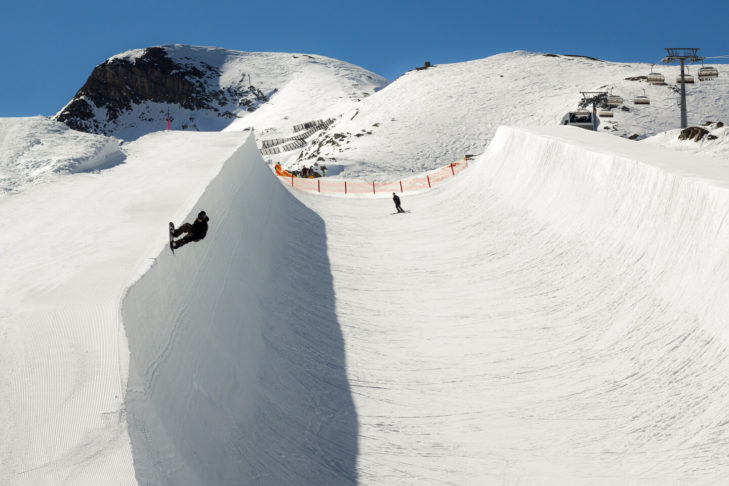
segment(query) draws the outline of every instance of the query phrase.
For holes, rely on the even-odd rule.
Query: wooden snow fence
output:
[[[261,143],[260,153],[263,155],[270,155],[295,150],[304,147],[306,144],[305,140],[318,131],[328,128],[334,121],[334,119],[318,120],[293,126],[293,131],[297,134],[290,137],[264,140]]]

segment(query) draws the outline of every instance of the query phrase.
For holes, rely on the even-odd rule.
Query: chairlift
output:
[[[643,95],[636,96],[633,101],[634,101],[634,104],[639,105],[637,104],[645,105],[649,105],[650,101],[649,97],[645,95],[645,89]]]
[[[595,126],[599,126],[600,122],[599,116],[588,110],[578,110],[573,112],[567,112],[562,119],[561,125],[565,125],[574,126],[592,131],[593,129],[593,115],[595,118]]]
[[[658,72],[654,72],[652,68],[651,71],[647,76],[647,81],[649,84],[656,85],[661,85],[665,84],[665,76]]]
[[[698,74],[699,81],[704,81],[713,80],[717,78],[719,74],[717,68],[710,66],[700,67]]]
[[[623,98],[617,95],[613,95],[611,94],[607,96],[607,98],[606,103],[608,107],[617,107],[623,104]]]
[[[598,113],[600,118],[601,117],[608,118],[612,118],[614,117],[614,113],[612,111],[608,110],[601,110]]]
[[[694,77],[689,72],[688,67],[686,67],[686,71],[684,74],[684,83],[687,84],[694,84]],[[676,83],[679,84],[681,83],[681,75],[679,74],[676,79]]]

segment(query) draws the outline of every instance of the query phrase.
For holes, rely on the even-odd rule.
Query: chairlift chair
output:
[[[694,77],[689,72],[688,67],[686,67],[686,71],[684,74],[684,83],[687,84],[694,84]],[[679,84],[681,83],[681,75],[679,74],[676,79],[676,83]]]
[[[562,119],[561,125],[575,126],[593,131],[593,116],[595,116],[596,125],[599,126],[600,122],[599,116],[596,114],[593,115],[592,111],[586,110],[579,110],[572,112],[567,112]]]
[[[713,80],[717,78],[719,73],[715,67],[709,66],[704,66],[699,69],[698,76],[700,81],[704,81]]]
[[[610,107],[616,107],[620,106],[623,102],[624,101],[622,97],[615,95],[610,94],[607,98],[607,106]]]
[[[636,96],[633,101],[634,101],[634,104],[639,105],[637,104],[645,105],[649,105],[650,101],[649,97],[645,95],[645,89],[643,95]]]
[[[665,76],[658,72],[654,72],[652,69],[651,71],[647,76],[647,82],[650,84],[660,85],[665,84]]]

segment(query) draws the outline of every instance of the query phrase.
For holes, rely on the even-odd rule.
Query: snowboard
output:
[[[392,215],[403,214],[410,213],[410,211],[408,210],[404,210],[406,211],[400,212],[389,213]]]
[[[174,233],[175,229],[174,224],[175,223],[171,222],[169,224],[169,242],[170,248],[173,254],[174,254]]]

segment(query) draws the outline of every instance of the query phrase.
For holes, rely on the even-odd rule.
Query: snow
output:
[[[382,89],[352,105],[336,105],[338,110],[326,112],[337,121],[325,131],[311,138],[303,150],[265,157],[272,167],[277,161],[285,168],[296,168],[316,162],[327,166],[332,174],[349,179],[382,180],[386,177],[405,177],[442,166],[471,154],[481,154],[501,125],[530,126],[558,125],[566,112],[576,110],[582,91],[609,91],[624,98],[624,104],[614,111],[613,119],[603,118],[600,130],[619,136],[642,139],[675,128],[680,120],[674,81],[680,68],[676,66],[654,66],[642,63],[616,63],[571,56],[557,56],[518,51],[467,62],[439,65],[406,73]],[[729,108],[729,67],[718,65],[720,76],[715,80],[686,86],[689,124],[721,120]],[[280,116],[267,116],[265,107],[247,117],[245,126],[255,127],[258,140],[290,135],[283,117],[306,118],[295,114],[296,104],[286,102]],[[663,72],[669,85],[653,86],[644,81],[628,79],[647,75],[651,70]],[[651,100],[651,105],[634,105],[632,100],[645,92]]]
[[[721,481],[728,468],[722,452],[729,435],[726,412],[727,335],[724,326],[729,263],[725,257],[729,234],[725,219],[729,206],[728,173],[716,174],[712,159],[691,158],[690,175],[680,154],[574,128],[521,129],[501,127],[481,160],[454,180],[427,193],[403,198],[408,216],[382,217],[392,205],[388,199],[333,201],[326,197],[296,194],[325,219],[339,319],[360,427],[359,473],[363,484],[388,484],[399,480],[408,484],[713,484]]]
[[[692,140],[679,140],[681,129],[669,130],[646,139],[643,143],[655,144],[675,150],[708,156],[715,158],[717,164],[722,164],[725,168],[729,154],[729,129],[725,127],[718,127],[713,123],[708,125],[702,124],[702,128],[707,130],[708,134],[698,141]]]
[[[19,192],[29,185],[46,182],[63,173],[102,170],[123,162],[125,157],[117,138],[88,134],[71,130],[64,124],[39,117],[25,118],[0,118],[0,196]]]
[[[3,231],[0,241],[0,254],[2,258],[0,332],[2,339],[0,414],[2,429],[0,484],[108,484],[113,480],[123,484],[135,484],[124,403],[128,370],[129,352],[120,316],[120,303],[129,284],[148,269],[154,257],[166,246],[166,223],[168,219],[180,220],[190,211],[207,184],[246,136],[241,134],[158,133],[143,138],[127,147],[127,162],[102,172],[66,175],[48,184],[38,185],[0,201],[0,212],[11,231]]]
[[[207,73],[207,65],[220,72],[206,80],[210,89],[246,87],[251,83],[271,98],[251,112],[229,103],[218,111],[200,110],[193,112],[172,104],[142,103],[107,125],[105,110],[98,110],[97,118],[116,137],[129,140],[166,127],[166,112],[172,113],[173,129],[212,131],[255,129],[258,147],[266,140],[291,137],[294,125],[317,120],[335,119],[333,126],[309,138],[304,148],[264,157],[271,167],[280,162],[284,168],[294,170],[317,163],[328,166],[329,174],[351,179],[380,180],[396,173],[397,179],[440,167],[470,154],[481,154],[500,125],[547,126],[559,124],[565,112],[576,110],[582,91],[608,91],[625,99],[623,105],[612,110],[615,117],[602,119],[601,131],[642,140],[675,128],[679,124],[678,93],[675,81],[681,67],[640,63],[615,63],[581,57],[517,51],[472,61],[439,65],[406,73],[390,83],[372,72],[331,58],[307,54],[242,52],[212,47],[165,45],[166,54],[178,64],[194,66]],[[729,108],[729,67],[717,65],[718,79],[687,85],[688,124],[720,121]],[[661,72],[668,83],[664,86],[649,85],[644,78],[650,72]],[[651,105],[634,105],[634,97],[645,94],[651,99]],[[136,49],[116,56],[134,60],[144,52]],[[220,117],[223,112],[234,114],[235,118]],[[723,147],[716,156],[728,154]],[[695,75],[696,65],[688,68]]]
[[[192,219],[198,208],[204,208],[211,217],[211,229],[203,244],[191,244],[172,254],[165,249],[145,276],[131,288],[121,311],[132,355],[126,409],[139,484],[240,484],[242,480],[257,484],[348,484],[356,479],[357,422],[347,378],[341,331],[335,313],[335,296],[327,255],[325,221],[290,195],[262,162],[252,139],[238,150],[204,192],[186,219]]]
[[[237,51],[215,47],[205,47],[175,44],[159,46],[173,62],[190,70],[194,68],[204,75],[200,89],[209,93],[221,90],[243,90],[252,85],[272,101],[263,104],[266,108],[264,116],[237,102],[218,101],[212,109],[189,110],[179,105],[146,101],[139,103],[132,102],[130,110],[122,110],[118,117],[110,121],[105,108],[95,106],[93,101],[85,97],[94,112],[94,119],[103,132],[131,142],[148,133],[165,129],[168,112],[172,120],[172,129],[196,131],[240,130],[253,127],[251,116],[260,132],[269,131],[274,139],[280,131],[290,130],[292,125],[326,117],[340,106],[345,109],[388,83],[385,79],[360,67],[328,57],[309,54]],[[111,57],[109,61],[117,59],[134,62],[144,54],[145,49],[135,49]],[[299,108],[306,118],[297,119],[290,110],[300,103],[306,103]],[[291,104],[291,95],[295,96],[295,104]]]
[[[0,483],[12,485],[96,484],[458,484],[613,485],[720,484],[727,475],[729,343],[725,322],[729,281],[729,172],[723,127],[711,127],[715,140],[677,142],[674,113],[633,110],[615,115],[624,136],[637,127],[652,138],[641,141],[555,125],[579,98],[578,89],[597,89],[610,80],[626,99],[627,78],[651,67],[518,52],[408,73],[381,90],[358,97],[351,90],[363,72],[320,58],[297,60],[270,77],[288,76],[272,100],[219,132],[154,132],[129,143],[75,132],[44,119],[0,119],[1,167],[14,167],[0,213],[9,230],[0,233]],[[278,181],[256,148],[262,137],[290,136],[294,124],[330,117],[338,120],[321,137],[349,132],[347,146],[321,146],[342,178],[393,180],[461,159],[465,153],[480,154],[464,172],[431,190],[401,195],[406,214],[396,216],[388,194],[331,197],[295,191]],[[209,236],[172,254],[167,246],[166,221],[190,221],[201,208],[211,216]],[[722,84],[729,73],[721,69],[720,77],[690,101],[709,118],[712,104],[723,106]],[[123,154],[123,163],[99,163],[108,154]],[[179,51],[215,54],[220,51],[180,46]],[[245,55],[265,66],[272,56]]]

